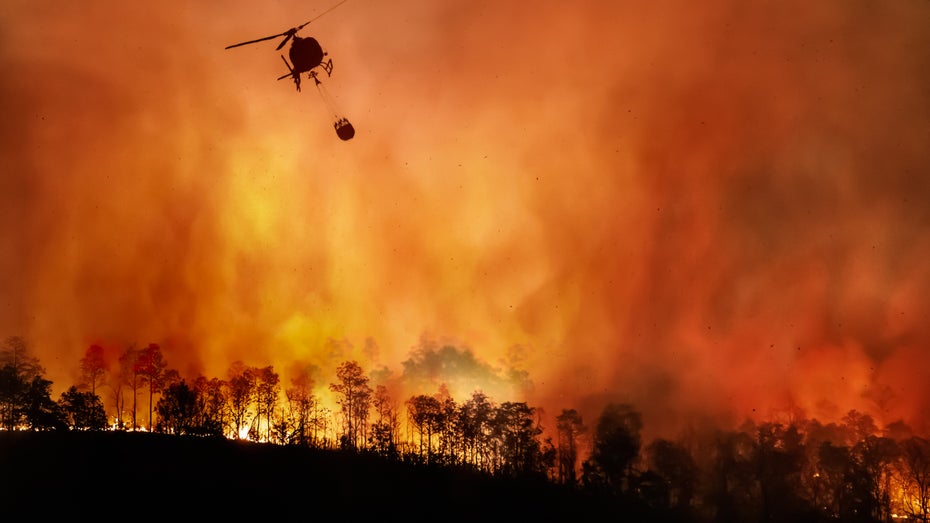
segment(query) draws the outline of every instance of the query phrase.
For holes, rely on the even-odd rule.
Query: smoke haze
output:
[[[644,412],[645,426],[668,431],[690,418],[732,421],[800,409],[812,417],[835,418],[856,407],[887,423],[901,418],[925,432],[930,367],[930,205],[930,1],[910,0],[640,2],[399,1],[351,0],[300,31],[319,40],[336,67],[324,84],[358,132],[349,143],[337,140],[329,113],[308,80],[299,94],[282,75],[275,40],[228,50],[227,45],[284,31],[322,13],[330,4],[294,1],[148,4],[102,1],[80,6],[42,0],[15,0],[0,7],[0,106],[4,115],[0,188],[0,334],[24,336],[59,389],[75,382],[78,360],[91,342],[119,351],[129,343],[160,343],[172,368],[220,377],[234,360],[286,369],[296,362],[329,370],[345,358],[422,377],[430,358],[444,354],[505,391],[546,409],[578,408],[593,417],[604,400],[631,402]]]

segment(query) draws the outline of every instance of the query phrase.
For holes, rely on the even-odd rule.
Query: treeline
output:
[[[159,433],[262,441],[279,445],[341,450],[411,465],[472,471],[483,475],[554,484],[602,499],[613,499],[616,507],[646,507],[650,514],[680,521],[832,521],[881,522],[905,519],[927,521],[930,514],[930,443],[900,421],[880,429],[870,416],[852,410],[835,423],[801,417],[777,422],[748,421],[740,427],[690,431],[678,438],[642,441],[642,417],[632,404],[612,403],[605,406],[590,428],[576,409],[562,409],[547,437],[540,410],[523,402],[496,402],[479,390],[459,403],[442,386],[436,393],[412,395],[400,406],[383,383],[374,386],[357,361],[345,361],[336,368],[336,380],[328,385],[339,407],[335,412],[323,407],[310,374],[296,375],[285,388],[273,367],[251,367],[235,361],[225,379],[198,377],[190,382],[168,367],[158,345],[126,349],[119,359],[119,368],[109,369],[100,346],[89,346],[80,362],[82,380],[53,401],[43,369],[21,338],[8,338],[0,351],[0,421],[4,430],[61,431],[145,430]],[[109,419],[97,390],[107,382],[115,413]],[[137,422],[142,408],[148,413],[144,428]]]

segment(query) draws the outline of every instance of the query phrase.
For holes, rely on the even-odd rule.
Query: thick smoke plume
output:
[[[644,411],[646,427],[672,432],[686,422],[725,422],[797,412],[832,419],[855,407],[886,423],[900,418],[925,431],[930,367],[930,265],[930,3],[918,0],[639,2],[401,1],[351,0],[301,31],[320,40],[336,66],[326,85],[358,133],[350,143],[337,140],[325,107],[309,84],[299,93],[275,78],[283,72],[273,41],[230,50],[225,45],[280,32],[312,18],[330,5],[282,0],[261,7],[242,1],[223,4],[93,2],[92,6],[17,0],[0,9],[0,106],[4,115],[0,188],[0,334],[24,336],[61,389],[76,380],[77,360],[92,342],[117,351],[128,344],[159,343],[180,372],[223,376],[231,362],[330,369],[347,357],[403,375],[403,362],[425,362],[423,339],[455,338],[447,355],[494,374],[525,399],[548,409],[579,408],[592,417],[606,400],[629,401]],[[507,369],[526,371],[527,380],[507,381]]]

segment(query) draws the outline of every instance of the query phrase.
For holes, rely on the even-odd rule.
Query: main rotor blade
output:
[[[291,38],[296,32],[297,28],[293,28],[286,32],[286,38],[284,38],[276,48],[276,50],[279,50],[284,47],[284,46]]]
[[[283,33],[257,39],[239,43],[227,46],[225,49],[228,49],[240,46],[246,45],[276,38],[281,36],[288,35],[292,34],[290,30]]]
[[[336,8],[348,0],[342,0],[335,4],[326,10],[310,20],[301,25],[296,27],[294,31],[299,30],[310,23],[320,18]]]
[[[280,50],[295,34],[299,30],[310,23],[318,19],[334,9],[347,1],[348,0],[341,0],[341,1],[332,6],[325,11],[301,25],[290,29],[282,33],[262,38],[239,43],[228,46],[224,49],[227,49],[268,40],[282,36],[287,36],[277,47],[276,50]]]

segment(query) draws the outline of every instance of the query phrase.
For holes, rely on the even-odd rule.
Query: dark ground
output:
[[[364,455],[225,440],[141,433],[1,432],[0,437],[0,521],[13,521],[6,516],[41,520],[164,521],[410,521],[584,521],[616,520],[635,521],[630,512],[602,502],[596,503],[580,494],[548,484],[505,481],[459,470],[415,467]]]

